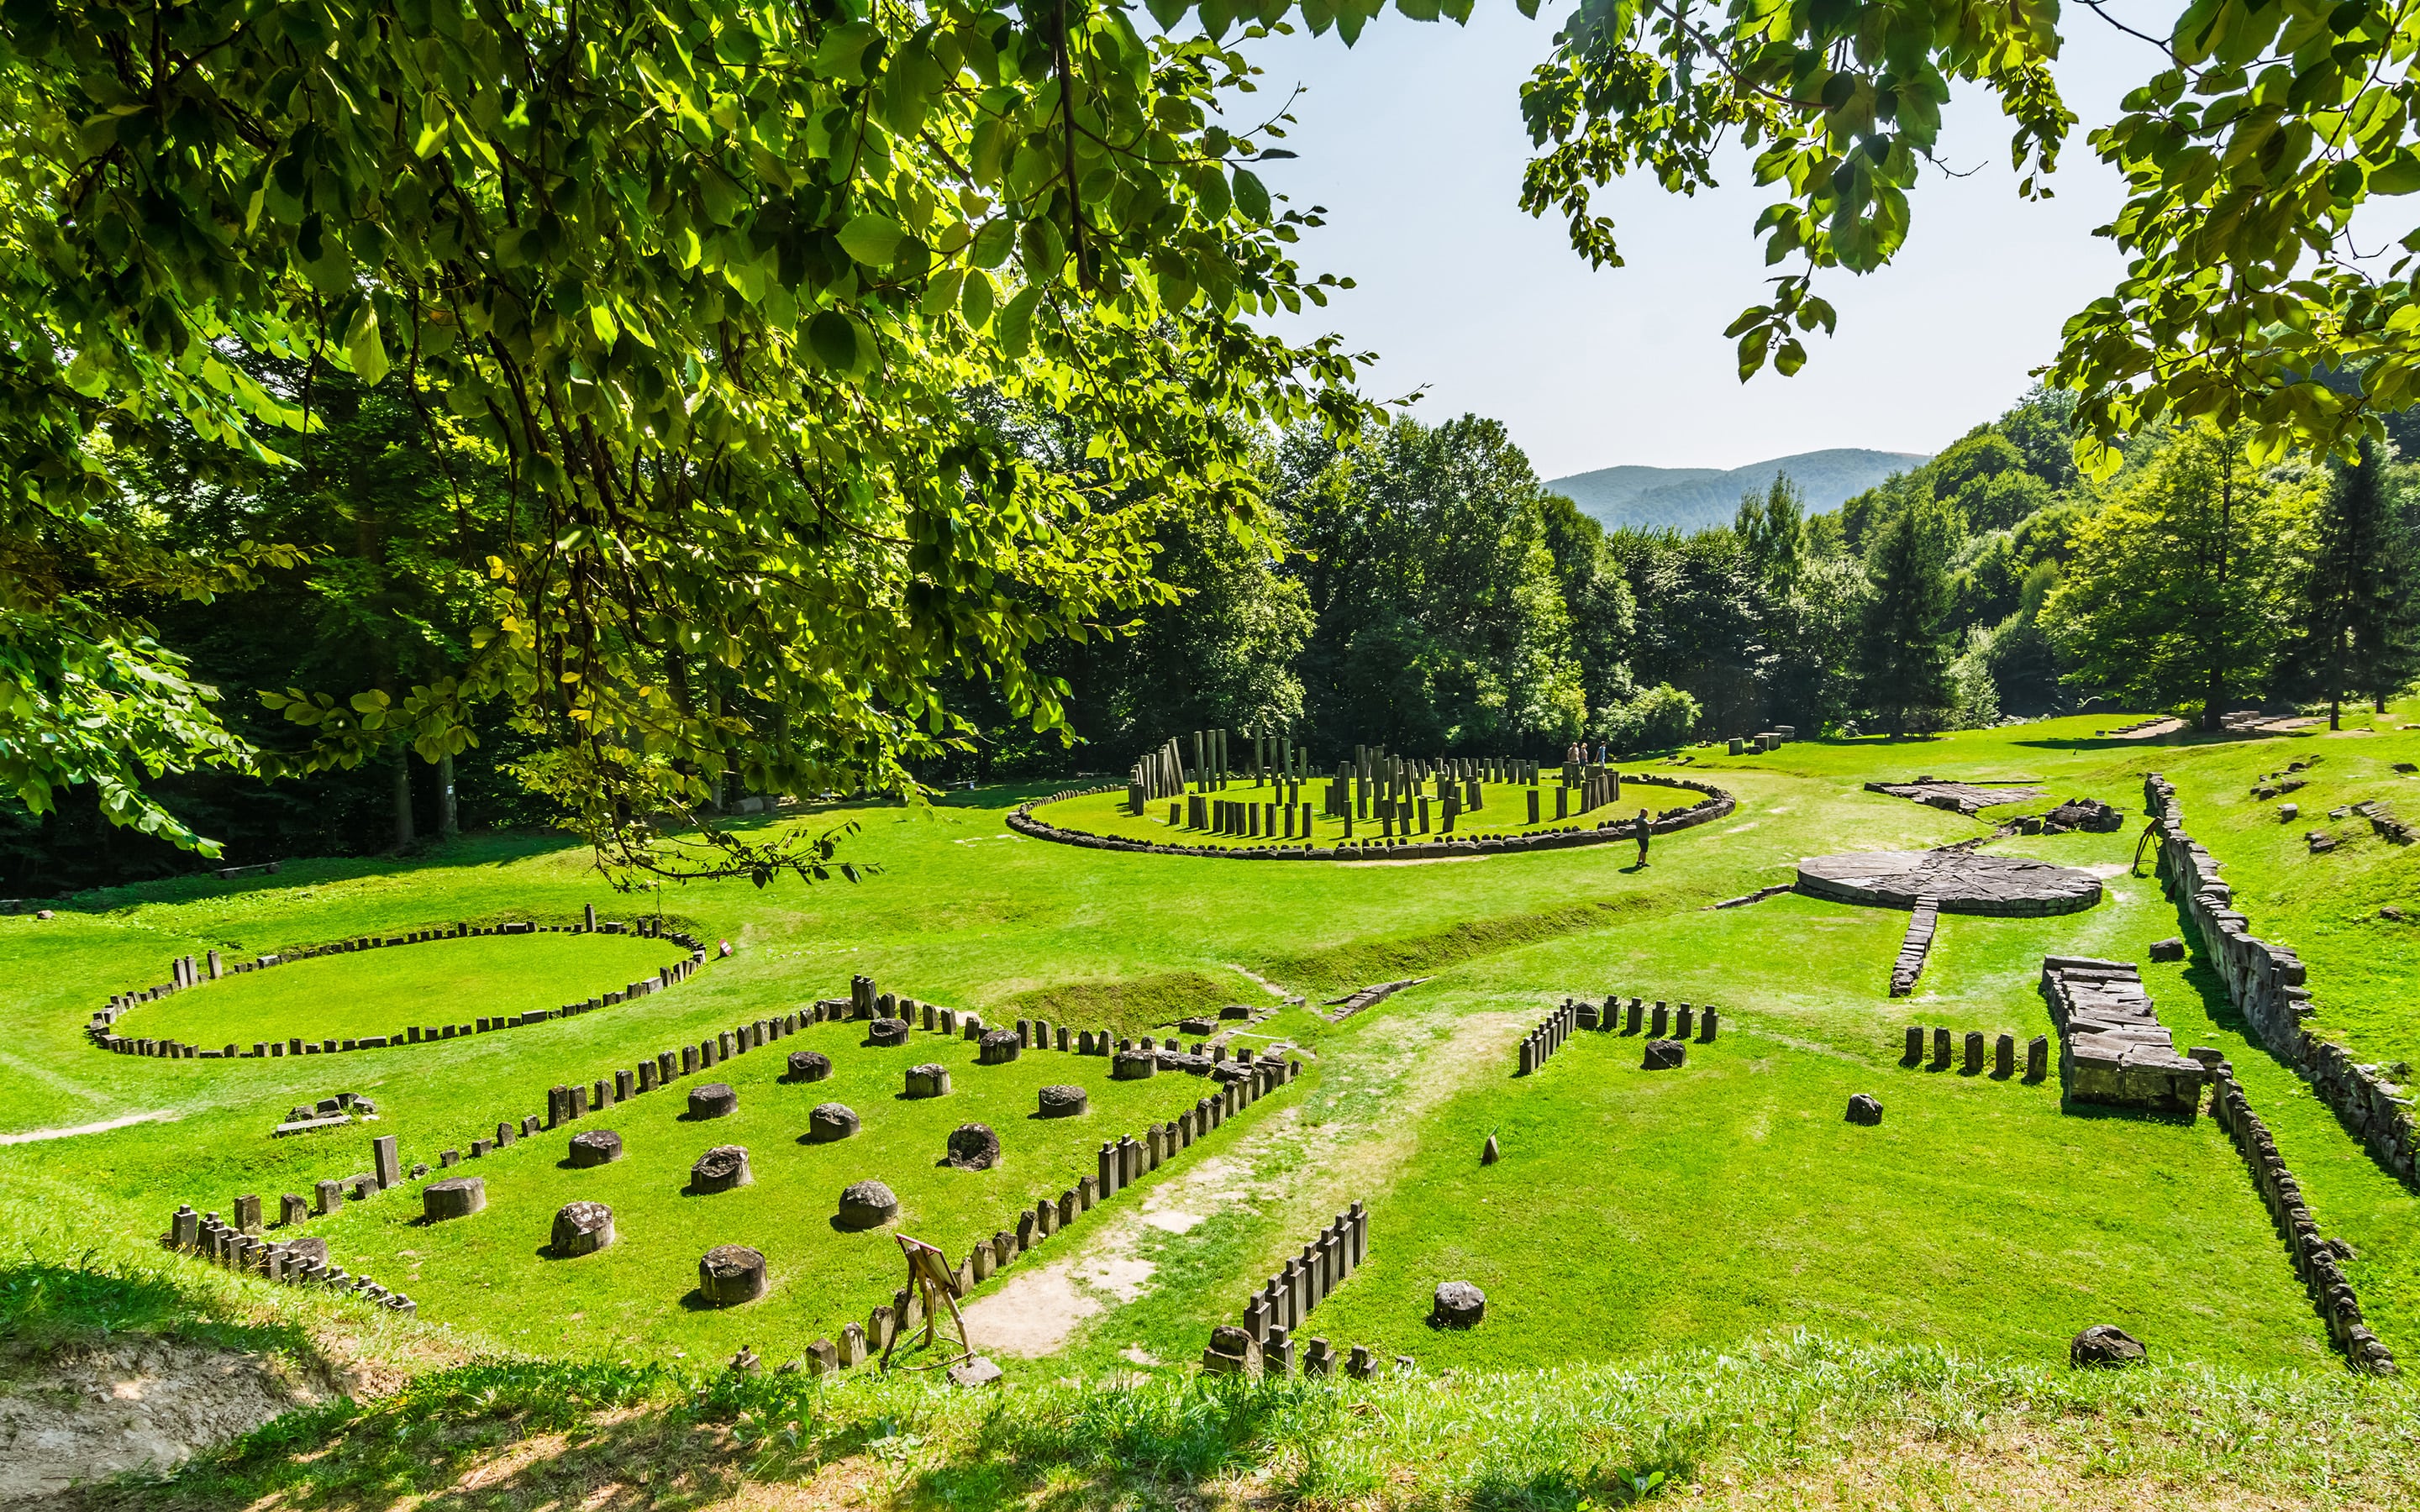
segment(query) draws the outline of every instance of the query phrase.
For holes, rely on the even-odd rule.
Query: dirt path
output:
[[[1517,1036],[1526,1021],[1524,1012],[1454,1013],[1438,1011],[1396,1025],[1392,1033],[1359,1037],[1347,1056],[1331,1046],[1322,1088],[1329,1096],[1325,1123],[1310,1124],[1298,1101],[1272,1111],[1242,1139],[1145,1191],[1140,1200],[1078,1240],[1077,1246],[965,1307],[966,1318],[979,1350],[1034,1357],[1059,1350],[1079,1327],[1147,1294],[1157,1268],[1138,1252],[1148,1230],[1183,1234],[1213,1213],[1245,1205],[1271,1218],[1270,1233],[1280,1245],[1299,1228],[1306,1234],[1354,1199],[1380,1203],[1415,1149],[1421,1115],[1477,1077],[1501,1074],[1500,1057],[1489,1052]],[[1314,1161],[1301,1148],[1314,1139],[1322,1146]],[[1442,1041],[1431,1032],[1441,1023],[1450,1027]]]
[[[134,1114],[78,1126],[0,1134],[0,1146],[24,1144],[101,1133],[147,1122],[169,1120],[180,1117],[177,1110],[163,1109],[151,1112]]]

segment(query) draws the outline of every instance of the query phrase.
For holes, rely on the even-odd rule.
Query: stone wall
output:
[[[2397,1373],[2393,1355],[2366,1325],[2356,1296],[2338,1261],[2350,1252],[2340,1242],[2322,1239],[2291,1173],[2283,1161],[2264,1123],[2253,1112],[2229,1066],[2222,1063],[2216,1074],[2211,1103],[2212,1118],[2226,1128],[2247,1162],[2257,1187],[2288,1249],[2289,1257],[2327,1327],[2332,1340],[2356,1368],[2384,1376]]]
[[[2342,1046],[2316,1036],[2304,1022],[2313,1014],[2304,964],[2290,949],[2265,943],[2248,933],[2245,917],[2232,908],[2232,893],[2221,875],[2220,863],[2186,832],[2174,785],[2154,772],[2145,779],[2146,806],[2160,837],[2157,872],[2168,896],[2180,903],[2257,1041],[2293,1066],[2385,1168],[2407,1183],[2415,1183],[2413,1102],[2376,1067],[2356,1063]]]
[[[95,1011],[85,1027],[87,1039],[97,1046],[116,1054],[178,1059],[263,1058],[337,1053],[429,1043],[581,1014],[644,996],[686,980],[707,959],[704,942],[678,930],[659,930],[654,920],[642,919],[636,927],[618,921],[597,921],[592,904],[581,925],[539,925],[530,921],[474,927],[466,922],[389,937],[364,936],[266,955],[248,962],[224,962],[216,949],[208,951],[206,966],[190,955],[173,959],[170,982],[112,995],[104,1009]],[[213,1049],[164,1039],[122,1036],[114,1029],[116,1019],[133,1008],[210,981],[318,957],[472,936],[521,935],[542,933],[627,933],[662,939],[688,949],[690,955],[658,970],[657,975],[558,1009],[533,1011],[514,1017],[476,1018],[473,1023],[407,1026],[388,1035],[255,1042],[247,1049],[234,1042]]]
[[[1325,847],[1298,841],[1229,847],[1168,844],[1063,828],[1033,818],[1032,810],[1044,805],[1125,789],[1104,786],[1063,791],[1020,806],[1006,817],[1008,827],[1022,835],[1082,847],[1132,853],[1260,860],[1335,860],[1371,857],[1424,858],[1543,851],[1634,841],[1635,832],[1631,819],[1608,818],[1591,825],[1574,825],[1532,833],[1472,839],[1427,840],[1407,839],[1354,841]],[[1667,834],[1728,816],[1735,810],[1734,797],[1710,783],[1664,774],[1620,774],[1620,782],[1678,788],[1703,795],[1694,803],[1664,810],[1649,819],[1652,834]]]

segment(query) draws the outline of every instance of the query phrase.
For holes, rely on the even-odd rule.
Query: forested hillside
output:
[[[1766,491],[1779,475],[1791,478],[1810,512],[1827,511],[1898,473],[1925,464],[1924,455],[1855,449],[1829,449],[1777,457],[1730,470],[1619,466],[1547,481],[1547,488],[1571,499],[1605,528],[1670,528],[1692,531],[1730,520],[1743,493]]]
[[[1274,532],[1249,539],[1209,507],[1172,515],[1151,547],[1171,600],[1114,620],[1121,632],[1035,645],[1034,667],[1063,683],[1072,735],[1035,733],[980,678],[946,682],[949,703],[979,731],[919,769],[933,782],[1120,770],[1134,753],[1192,728],[1287,724],[1326,760],[1363,742],[1408,751],[1559,753],[1574,740],[1631,751],[1770,727],[1926,732],[2114,703],[2202,713],[2263,702],[2386,696],[2410,679],[2420,655],[2414,599],[2415,472],[2379,445],[2357,466],[2297,457],[2268,466],[2209,429],[2155,430],[2131,442],[2115,475],[2096,483],[2076,469],[2066,398],[2040,391],[1923,462],[1817,514],[1790,475],[1731,501],[1730,518],[1703,528],[1610,530],[1539,480],[1499,423],[1469,415],[1433,426],[1401,418],[1339,441],[1310,426],[1267,440],[1255,454]],[[466,440],[424,445],[408,394],[333,383],[323,430],[304,442],[293,468],[240,468],[190,444],[163,452],[139,477],[166,541],[240,530],[309,546],[307,562],[267,571],[263,589],[206,605],[172,599],[151,607],[164,640],[223,691],[235,725],[273,751],[296,735],[259,695],[332,686],[413,687],[458,672],[487,552],[514,507],[494,464]],[[230,859],[408,848],[452,826],[544,823],[559,810],[527,789],[526,744],[503,706],[475,712],[479,744],[435,766],[396,741],[357,766],[267,784],[203,774],[169,779],[162,792],[195,825],[230,841]],[[104,825],[87,795],[36,822],[12,803],[4,814],[8,892],[25,892],[193,864],[163,844]],[[1052,467],[1083,468],[1083,435],[1065,421],[991,395],[975,408],[1004,440]],[[703,658],[687,663],[682,696],[700,701],[741,696]]]

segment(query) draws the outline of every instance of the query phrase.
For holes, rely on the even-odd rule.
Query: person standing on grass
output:
[[[1638,811],[1634,824],[1634,832],[1637,846],[1637,868],[1643,868],[1648,863],[1651,831],[1648,810],[1643,808]]]

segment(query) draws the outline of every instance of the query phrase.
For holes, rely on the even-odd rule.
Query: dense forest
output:
[[[1805,732],[1916,733],[2102,706],[2205,714],[2252,704],[2383,699],[2420,674],[2420,471],[2376,445],[2354,460],[2259,462],[2242,440],[2199,425],[2136,438],[2106,479],[2078,471],[2065,396],[2040,390],[1916,469],[1815,516],[1785,477],[1710,530],[1610,532],[1544,487],[1499,422],[1468,415],[1434,425],[1400,416],[1340,442],[1311,427],[1267,440],[1255,453],[1280,529],[1248,533],[1211,512],[1179,517],[1156,539],[1156,573],[1174,599],[1032,653],[1036,669],[1063,683],[1075,741],[1028,729],[985,685],[959,681],[947,691],[982,734],[920,772],[932,784],[1112,771],[1167,736],[1204,726],[1288,725],[1324,757],[1369,742],[1405,751],[1558,754],[1575,739],[1629,753],[1787,724]],[[139,501],[163,545],[236,537],[289,543],[300,554],[248,592],[134,606],[221,697],[229,725],[268,751],[301,744],[298,696],[327,687],[376,687],[394,697],[447,678],[464,660],[491,549],[517,506],[495,461],[402,385],[321,378],[318,424],[284,466],[241,461],[196,440],[152,455],[137,471]],[[397,738],[351,767],[268,782],[205,771],[165,779],[161,789],[187,823],[227,841],[226,861],[410,849],[464,826],[543,825],[556,816],[541,767],[502,707],[474,720],[475,745],[431,764]],[[157,840],[109,825],[87,793],[38,820],[12,802],[0,811],[5,891],[29,894],[202,865]],[[1082,469],[1084,438],[988,394],[968,402],[1016,446],[1053,466]],[[672,659],[678,696],[707,705],[736,694],[710,656]]]

